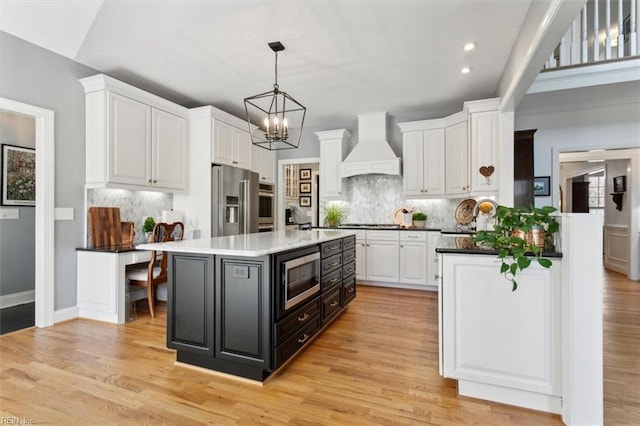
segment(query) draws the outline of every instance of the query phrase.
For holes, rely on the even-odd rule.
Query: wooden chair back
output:
[[[152,232],[152,242],[158,242],[179,241],[183,239],[184,231],[184,224],[181,222],[175,222],[171,224],[161,222],[156,223]],[[151,259],[149,264],[148,275],[151,279],[153,276],[153,269],[159,259],[161,270],[160,275],[154,279],[153,286],[167,281],[167,263],[168,259],[167,252],[161,252],[161,256],[158,256],[158,252],[154,250],[151,255]]]

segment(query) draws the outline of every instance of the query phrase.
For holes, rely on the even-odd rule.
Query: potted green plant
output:
[[[143,231],[145,235],[146,240],[149,241],[151,237],[151,233],[152,233],[155,226],[155,220],[151,217],[147,217],[144,222],[143,225]]]
[[[498,251],[498,257],[501,261],[500,272],[508,280],[512,282],[512,291],[517,290],[517,283],[515,279],[517,272],[526,270],[534,259],[543,267],[548,268],[552,266],[552,261],[541,256],[544,250],[554,250],[554,235],[559,229],[559,223],[551,214],[557,210],[553,207],[547,206],[541,208],[531,207],[530,209],[509,207],[500,205],[496,210],[494,231],[478,231],[473,239],[475,243],[481,246],[486,246]]]
[[[414,227],[419,228],[424,228],[426,225],[427,216],[425,213],[421,212],[414,212],[412,216],[412,222]]]
[[[335,203],[323,207],[324,216],[324,225],[331,228],[334,228],[339,226],[347,213],[347,209],[344,205]]]

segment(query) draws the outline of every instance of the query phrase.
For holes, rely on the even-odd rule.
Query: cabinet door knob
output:
[[[154,185],[156,182],[157,184],[157,180],[153,180]]]
[[[149,178],[148,183],[151,184],[152,182],[151,178],[150,180]]]
[[[435,274],[434,277],[434,279],[439,280],[440,278],[439,274]]]

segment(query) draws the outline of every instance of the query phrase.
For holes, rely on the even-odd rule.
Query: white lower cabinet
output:
[[[562,342],[561,337],[561,260],[555,259],[552,269],[545,269],[534,263],[525,271],[517,274],[518,289],[512,292],[512,285],[499,272],[499,264],[494,256],[484,255],[442,254],[442,281],[439,294],[441,314],[441,365],[443,377],[458,379],[458,393],[464,395],[556,413],[561,411],[562,378],[561,373]]]
[[[419,231],[415,232],[406,231],[400,233],[399,270],[399,282],[420,285],[427,285],[427,237],[426,232]]]
[[[127,265],[149,262],[152,253],[148,251],[133,251],[116,253],[86,250],[78,250],[77,255],[77,304],[79,317],[119,324],[126,323],[125,313],[126,309],[125,304],[127,287],[126,272]]]
[[[373,240],[367,239],[367,279],[371,281],[393,282],[397,282],[399,278],[399,241]]]
[[[361,281],[376,283],[380,282],[394,287],[417,288],[426,288],[430,286],[435,289],[437,285],[437,257],[435,253],[436,244],[440,233],[435,231],[426,231],[364,230],[358,232],[356,236],[356,278]]]

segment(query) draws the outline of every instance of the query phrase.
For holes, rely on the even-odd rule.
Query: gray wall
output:
[[[58,310],[76,305],[76,248],[83,246],[84,202],[84,132],[85,112],[84,91],[77,79],[95,74],[96,71],[78,64],[70,60],[0,31],[0,50],[2,58],[0,62],[0,96],[55,111],[55,207],[70,207],[74,209],[75,217],[74,221],[56,221],[55,228],[55,297],[54,309]]]
[[[0,208],[19,210],[19,219],[0,220],[0,296],[35,290],[35,207],[1,206]],[[35,148],[35,120],[31,118],[9,113],[0,112],[0,143],[31,148]],[[0,173],[3,173],[1,162],[0,164]]]

